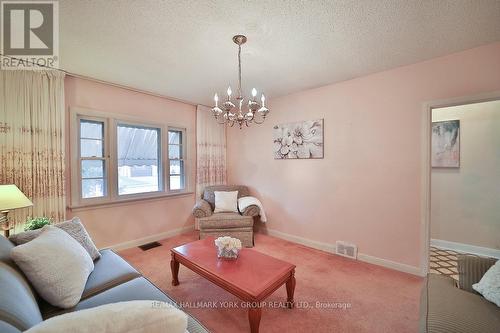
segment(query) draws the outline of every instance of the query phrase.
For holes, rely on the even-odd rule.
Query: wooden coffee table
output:
[[[295,276],[294,278],[295,265],[283,261],[251,249],[244,248],[240,251],[238,259],[232,260],[218,259],[213,236],[196,241],[171,249],[171,255],[172,285],[179,286],[178,273],[180,263],[191,270],[246,302],[249,309],[248,317],[252,333],[258,333],[263,300],[284,284],[286,284],[287,296],[287,307],[292,308],[294,303]]]

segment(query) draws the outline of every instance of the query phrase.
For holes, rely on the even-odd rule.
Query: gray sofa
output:
[[[88,280],[80,302],[73,309],[62,309],[52,306],[41,299],[20,270],[10,258],[10,252],[14,245],[6,238],[0,235],[0,333],[17,333],[28,329],[46,319],[64,313],[90,308],[110,303],[133,300],[155,300],[176,304],[171,298],[160,290],[118,255],[111,250],[104,250],[100,251],[102,257],[94,262],[95,267]],[[197,320],[188,315],[188,332],[193,333],[204,333],[209,332]]]
[[[459,276],[458,287],[452,278],[437,274],[429,274],[425,279],[421,297],[419,331],[421,333],[500,333],[500,308],[485,299],[472,289],[472,285],[478,282],[484,274],[497,260],[466,255],[460,255],[458,259],[458,270]]]
[[[229,236],[240,239],[244,247],[251,247],[254,245],[253,230],[253,217],[259,215],[260,211],[259,207],[255,205],[251,205],[241,212],[226,212],[214,213],[215,205],[215,198],[214,191],[238,191],[238,198],[249,196],[249,191],[247,187],[242,185],[219,185],[215,186],[209,186],[205,188],[201,198],[196,203],[193,209],[193,214],[198,220],[200,231],[200,238],[202,239],[208,236],[220,237],[221,236]]]

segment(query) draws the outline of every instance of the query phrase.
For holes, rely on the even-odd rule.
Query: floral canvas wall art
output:
[[[453,167],[458,168],[460,165],[460,120],[450,120],[448,121],[432,122],[432,167]]]
[[[323,119],[314,120],[291,123],[274,126],[273,134],[274,154],[275,159],[315,159],[324,157],[323,123]]]

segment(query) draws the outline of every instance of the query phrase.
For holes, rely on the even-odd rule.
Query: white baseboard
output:
[[[297,236],[285,233],[272,229],[267,229],[267,233],[271,236],[290,241],[296,243],[300,244],[316,249],[335,254],[335,245],[317,241],[312,240]]]
[[[500,259],[500,249],[495,249],[477,246],[471,245],[455,242],[437,239],[431,239],[430,244],[434,247],[456,251],[457,252],[474,254],[476,255],[490,257]]]
[[[376,257],[361,253],[358,253],[357,259],[364,262],[381,266],[403,272],[419,276],[423,276],[421,268]],[[267,229],[267,233],[272,236],[310,247],[316,249],[335,254],[335,245],[327,243],[312,240],[271,229]]]
[[[419,267],[409,265],[389,260],[376,257],[362,253],[358,253],[358,260],[372,264],[373,264],[396,270],[414,275],[421,276],[426,276]]]
[[[137,239],[117,244],[107,247],[112,249],[118,251],[134,247],[168,238],[184,233],[188,232],[194,229],[194,225],[187,226],[160,233]]]

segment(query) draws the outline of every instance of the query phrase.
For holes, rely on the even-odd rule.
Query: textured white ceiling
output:
[[[275,0],[249,1],[227,0],[213,1],[87,0],[60,0],[60,51],[61,67],[68,71],[196,103],[210,104],[214,91],[223,92],[230,82],[235,88],[237,77],[237,46],[230,41],[233,35],[240,33],[249,36],[242,53],[244,90],[248,93],[253,86],[266,92],[271,98],[305,89],[345,80],[459,51],[500,40],[500,0],[494,0],[403,0],[285,1]]]

